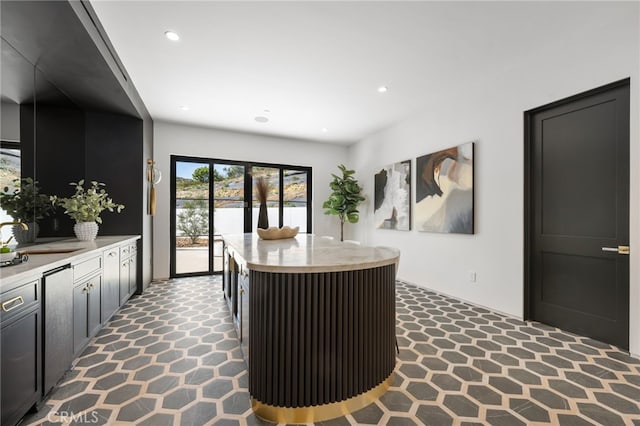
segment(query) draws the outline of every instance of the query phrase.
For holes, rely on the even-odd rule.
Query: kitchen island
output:
[[[224,290],[236,325],[249,372],[249,388],[253,409],[259,417],[275,422],[296,423],[316,422],[342,416],[365,406],[384,393],[390,384],[395,363],[395,275],[400,251],[386,247],[368,247],[307,235],[281,240],[261,240],[256,234],[223,235],[225,246]]]

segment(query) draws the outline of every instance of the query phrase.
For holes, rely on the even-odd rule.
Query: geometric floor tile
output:
[[[541,324],[521,321],[403,282],[398,282],[396,288],[397,337],[400,350],[393,383],[388,392],[372,404],[347,416],[321,423],[325,425],[473,425],[640,425],[640,361],[612,346]],[[164,425],[267,425],[252,413],[247,386],[247,371],[221,289],[221,276],[156,281],[151,284],[144,295],[131,299],[98,335],[38,412],[28,416],[23,424]]]

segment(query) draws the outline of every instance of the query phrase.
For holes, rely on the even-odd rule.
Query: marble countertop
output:
[[[342,271],[366,269],[397,263],[400,255],[399,250],[389,247],[371,247],[332,240],[308,234],[299,234],[294,238],[278,240],[262,240],[255,233],[222,235],[225,243],[230,251],[239,263],[243,263],[248,269],[266,272],[297,272],[301,273]]]
[[[133,242],[141,236],[129,235],[127,236],[98,236],[95,241],[82,241],[72,238],[51,242],[38,243],[22,247],[18,246],[14,249],[21,253],[30,252],[28,261],[24,263],[0,268],[0,290],[4,291],[8,287],[18,281],[40,275],[45,272],[66,264],[73,263],[95,256],[97,251],[102,251],[111,247],[120,245],[129,241]],[[67,251],[60,253],[51,253],[56,251]]]

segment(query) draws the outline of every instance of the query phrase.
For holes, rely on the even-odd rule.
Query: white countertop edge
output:
[[[88,242],[79,240],[72,238],[57,241],[31,245],[26,247],[17,248],[17,251],[39,250],[48,249],[46,250],[66,249],[76,247],[80,247],[76,251],[65,253],[46,254],[30,255],[28,261],[22,264],[0,268],[0,293],[17,282],[35,277],[40,278],[42,274],[48,271],[67,264],[73,264],[95,256],[100,253],[113,247],[122,245],[123,243],[136,241],[141,238],[139,235],[126,235],[122,236],[98,236],[95,241]]]
[[[246,252],[249,247],[258,242],[259,238],[252,234],[239,234],[235,235],[223,235],[227,249],[233,254],[236,261],[249,270],[264,272],[281,273],[321,273],[351,271],[369,269],[399,263],[400,250],[389,247],[373,247],[354,245],[345,246],[344,242],[322,239],[312,234],[300,234],[295,238],[302,245],[307,239],[311,239],[314,248],[334,248],[339,254],[340,250],[346,248],[356,251],[376,249],[376,259],[354,261],[350,260],[343,263],[336,263],[335,256],[319,256],[314,259],[314,264],[303,263],[299,261],[286,262],[275,264],[271,261],[257,262],[252,259],[247,260]],[[267,240],[266,244],[276,248],[280,242],[285,245],[290,244],[291,239],[286,240]],[[249,256],[256,255],[249,250]],[[386,252],[382,258],[382,252]],[[282,263],[290,263],[289,265]]]
[[[382,261],[343,265],[324,265],[302,266],[268,266],[260,264],[256,264],[248,262],[244,262],[249,270],[261,272],[282,273],[321,273],[338,272],[353,271],[369,269],[391,265],[397,262],[399,258],[399,256]]]

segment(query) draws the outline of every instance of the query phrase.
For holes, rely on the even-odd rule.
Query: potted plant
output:
[[[325,214],[336,215],[339,217],[341,225],[340,232],[340,240],[344,241],[343,234],[344,224],[347,220],[350,223],[357,223],[359,219],[358,205],[365,199],[361,194],[362,188],[354,177],[355,171],[346,169],[342,164],[337,167],[342,172],[342,176],[333,175],[333,179],[329,186],[333,192],[323,204],[325,210]]]
[[[16,222],[20,222],[27,225],[27,229],[21,225],[13,225],[13,236],[18,243],[25,243],[34,242],[39,231],[39,227],[37,221],[49,215],[53,208],[47,195],[40,193],[40,189],[38,185],[38,181],[34,181],[31,177],[12,180],[14,189],[12,190],[6,185],[0,193],[0,205]]]
[[[78,183],[73,182],[69,184],[75,187],[75,194],[68,198],[60,198],[56,196],[51,196],[52,205],[58,205],[64,208],[66,214],[76,221],[74,229],[77,239],[85,241],[91,241],[95,239],[98,231],[98,224],[103,223],[100,214],[105,210],[120,213],[125,206],[121,204],[114,203],[104,188],[106,184],[92,180],[90,188],[84,189],[84,180],[80,180]]]

